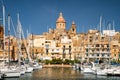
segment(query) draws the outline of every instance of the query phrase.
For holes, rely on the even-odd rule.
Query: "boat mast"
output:
[[[8,15],[8,63],[10,67],[10,15]]]
[[[101,37],[102,33],[101,32],[102,20],[102,16],[100,16],[100,39],[99,50],[100,54],[99,55],[99,59],[100,61],[101,49]]]
[[[3,42],[4,40],[3,45],[3,50],[4,48],[3,53],[3,59],[5,59],[5,51],[6,53],[5,48],[6,48],[5,45],[5,7],[6,6],[2,5],[2,8],[3,12],[2,10],[3,14],[3,23],[4,33],[3,37],[4,36]]]
[[[111,24],[109,22],[108,27],[109,33],[108,38],[108,42],[109,48],[108,46],[109,54],[109,61],[108,61],[110,65],[110,37],[111,37],[110,33],[111,35],[110,30]]]
[[[90,43],[88,40],[88,61],[89,62],[90,50]],[[88,39],[89,40],[90,40],[89,36],[88,35]]]
[[[17,36],[18,44],[18,59],[19,65],[20,67],[21,55],[21,24],[19,18],[19,14],[17,14],[17,34],[18,38]]]
[[[32,32],[32,57],[34,60],[34,37]]]
[[[30,48],[29,50],[30,44],[29,35],[30,37],[28,30],[27,31],[27,40],[28,44],[27,49],[27,56],[31,63],[32,60],[30,56],[30,51],[29,53]]]

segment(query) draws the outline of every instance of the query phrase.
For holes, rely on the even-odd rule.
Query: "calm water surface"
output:
[[[19,78],[7,78],[4,80],[120,80],[120,77],[112,77],[102,76],[98,76],[90,74],[83,74],[82,72],[75,70],[74,70],[71,68],[64,68],[54,67],[52,68],[43,68],[39,70],[33,71],[33,73],[27,73],[24,75],[23,75]]]

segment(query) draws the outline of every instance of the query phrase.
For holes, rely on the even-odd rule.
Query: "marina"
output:
[[[65,68],[59,67],[53,67],[49,68],[44,68],[37,70],[36,70],[31,73],[27,73],[23,75],[18,78],[6,78],[3,80],[97,80],[95,79],[100,80],[102,79],[105,80],[107,79],[108,80],[119,80],[120,78],[120,77],[110,76],[99,76],[91,74],[85,74],[77,70],[73,70],[73,68],[69,68],[63,67]]]
[[[120,12],[118,8],[120,7],[119,1],[114,2],[114,1],[109,2],[108,0],[99,2],[90,1],[88,0],[87,3],[83,1],[79,0],[75,2],[71,1],[73,0],[57,1],[59,2],[46,0],[47,1],[39,0],[17,0],[19,1],[14,0],[10,1],[4,0],[0,0],[0,58],[0,79],[3,80],[120,80],[120,29],[119,27],[120,23],[118,18],[120,17]],[[100,14],[105,12],[107,14],[104,16]],[[65,6],[60,4],[65,2]],[[67,8],[67,4],[71,8]],[[66,22],[70,20],[70,24]],[[104,2],[106,4],[100,4]],[[52,22],[54,22],[54,27],[52,23]],[[74,5],[75,6],[71,6],[71,4]],[[68,12],[69,10],[73,12]],[[82,4],[86,4],[86,6],[84,5]],[[91,4],[91,6],[87,4]],[[85,26],[83,26],[83,22]],[[17,11],[20,10],[20,12]]]

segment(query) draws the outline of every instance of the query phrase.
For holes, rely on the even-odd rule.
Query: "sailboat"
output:
[[[17,28],[18,32],[18,34],[19,40],[18,38],[19,42],[18,44],[20,52],[21,53],[22,53],[21,50],[21,45],[20,40],[21,42],[21,36],[25,39],[23,31],[22,26],[19,19],[19,14],[17,15],[18,19],[18,30]],[[22,66],[22,69],[24,69],[25,73],[31,73],[33,71],[33,67],[32,67],[28,64],[26,64]],[[29,54],[29,49],[27,47],[26,51],[27,49],[27,54],[30,61],[31,62],[32,61]],[[20,58],[21,54],[19,54],[19,66],[20,64]]]
[[[29,53],[30,42],[29,37],[29,32],[27,30],[28,42],[28,46],[26,47],[27,51],[27,54],[31,65],[34,71],[35,70],[42,68],[42,64],[40,64],[36,61],[32,61],[32,60]],[[22,33],[23,35],[23,30]]]
[[[107,75],[107,69],[105,68],[98,67],[96,70],[96,75],[105,76]],[[100,25],[99,23],[100,31],[100,44],[98,45],[101,45],[101,37],[102,33],[101,32],[102,20],[102,16],[100,16]],[[102,48],[100,47],[99,51],[100,51],[100,55],[101,53],[100,49]],[[101,65],[100,63],[99,65]]]
[[[118,74],[120,70],[117,71],[116,68],[110,65],[109,66],[110,62],[110,23],[109,25],[109,29],[108,42],[109,48],[108,46],[109,50],[109,64],[108,63],[104,65],[106,66],[105,67],[101,69],[102,68],[100,68],[96,70],[96,74],[101,76],[112,75],[113,75],[113,74],[115,70],[117,75]],[[100,27],[101,27],[101,26],[100,25]]]
[[[5,78],[10,77],[20,77],[20,70],[19,70],[14,66],[15,67],[10,66],[10,15],[8,15],[8,33],[9,37],[8,50],[8,66],[6,66],[2,69],[1,70],[4,74],[3,78],[4,77],[7,77]]]

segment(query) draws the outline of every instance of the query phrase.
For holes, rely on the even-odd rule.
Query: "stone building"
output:
[[[76,25],[74,21],[72,22],[69,30],[66,30],[66,21],[63,16],[61,12],[57,20],[56,21],[56,27],[57,28],[53,29],[50,28],[48,32],[45,32],[41,35],[37,35],[33,34],[29,35],[29,37],[25,40],[23,40],[19,43],[21,43],[21,53],[22,57],[25,57],[22,59],[25,59],[29,57],[36,59],[37,58],[42,60],[46,60],[46,59],[50,60],[55,58],[59,58],[65,60],[65,59],[76,60],[99,60],[101,59],[106,60],[110,60],[114,59],[116,60],[120,59],[120,35],[119,31],[117,34],[115,31],[112,30],[111,35],[107,34],[110,32],[109,30],[104,31],[103,35],[99,30],[88,30],[88,32],[86,33],[77,33],[76,30]],[[10,39],[13,44],[10,45],[11,49],[10,47],[11,54],[10,52],[11,60],[17,60],[19,51],[18,44],[16,38],[11,36],[11,38]],[[3,29],[1,28],[0,33],[1,44],[2,46],[3,38]],[[3,50],[1,46],[1,53],[3,53]],[[7,44],[6,46],[6,52],[8,49]],[[8,53],[6,53],[7,58],[8,57]],[[6,43],[7,41],[7,36],[6,38]],[[112,33],[114,32],[114,34]],[[28,54],[29,52],[29,56]]]
[[[4,31],[3,26],[0,25],[0,59],[4,58],[3,57],[3,53],[2,55],[3,51],[3,47],[4,48],[3,44],[4,38]]]
[[[37,47],[38,41],[37,43],[37,38],[34,37],[39,36],[39,48],[40,48],[43,50],[39,52],[38,49],[37,49],[33,51],[37,51],[37,53],[40,53],[41,56],[39,56],[40,58],[45,59],[51,59],[55,58],[66,59],[72,59],[72,61],[75,57],[76,56],[72,53],[74,52],[75,54],[74,47],[73,49],[74,45],[78,45],[74,43],[73,44],[73,40],[77,40],[73,37],[76,37],[76,26],[74,22],[72,22],[70,30],[66,30],[66,22],[64,18],[63,17],[62,13],[61,12],[56,22],[56,29],[49,29],[49,32],[43,33],[43,35],[33,35],[33,39],[31,39],[31,43],[32,42],[34,43],[34,50]],[[43,37],[40,37],[41,36]],[[40,46],[41,45],[43,46]]]
[[[112,59],[119,59],[120,57],[120,33],[115,34],[115,32],[114,31],[114,35],[110,36],[111,35],[101,34],[99,30],[90,30],[86,33],[77,33],[76,30],[76,25],[74,21],[73,21],[69,30],[66,30],[66,22],[61,12],[56,22],[56,28],[54,29],[49,29],[49,32],[44,33],[41,35],[31,35],[31,40],[30,38],[31,46],[31,52],[38,53],[33,55],[35,55],[41,59],[45,60],[46,59],[50,59],[50,60],[54,58],[67,59],[76,60],[74,59],[85,60],[94,60],[103,59],[107,60]]]

